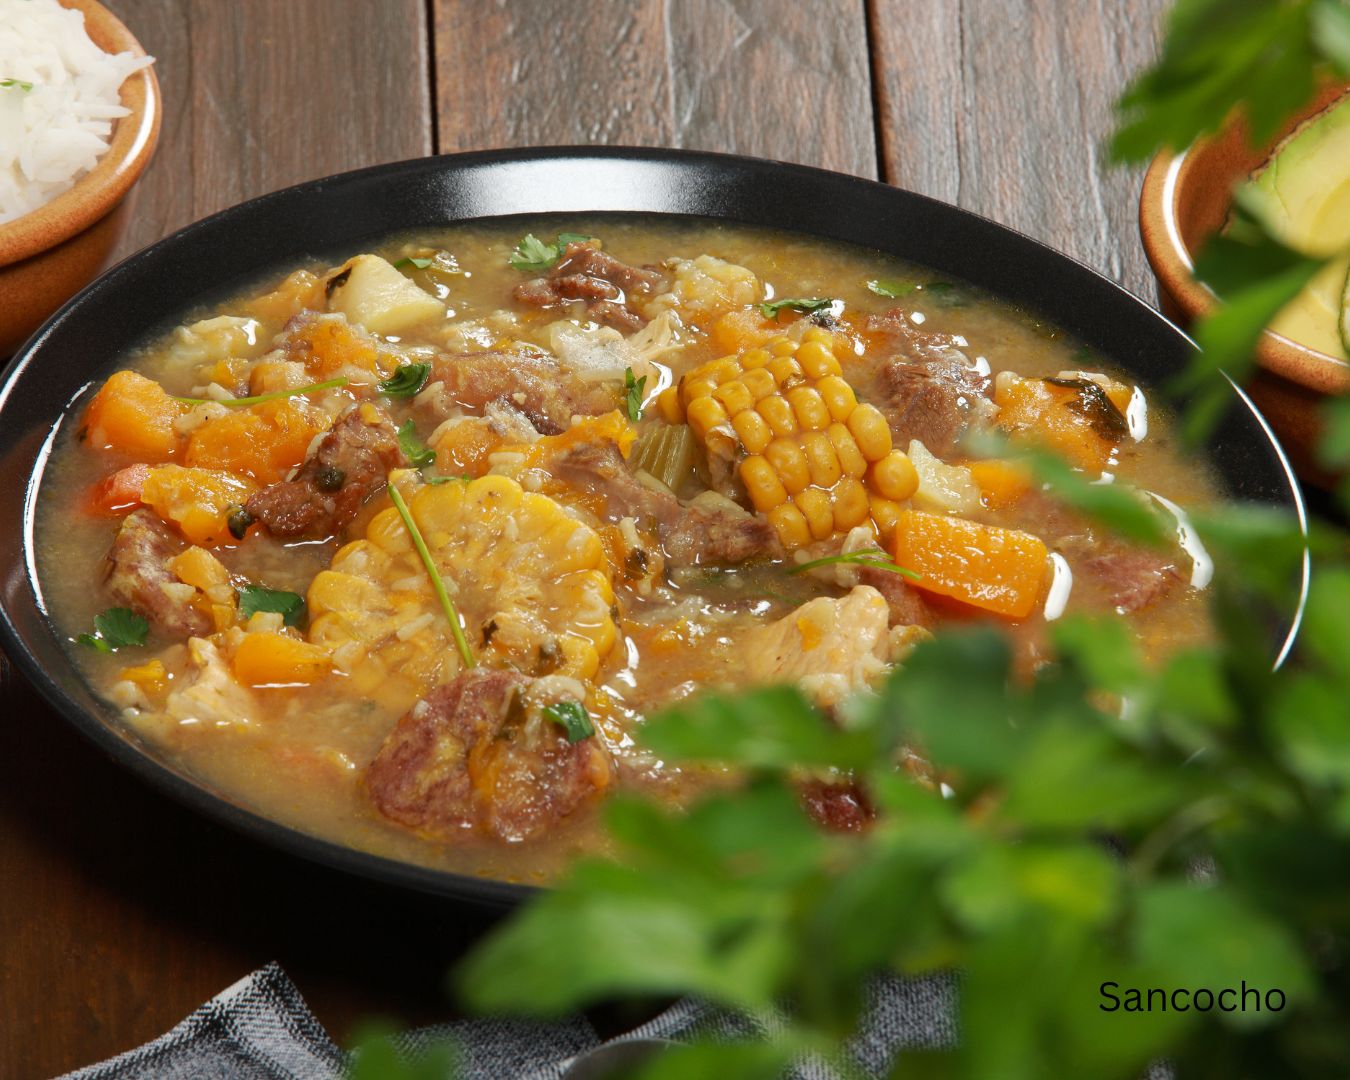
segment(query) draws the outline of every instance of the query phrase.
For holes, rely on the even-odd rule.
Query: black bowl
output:
[[[446,156],[371,168],[297,186],[247,202],[183,229],[105,273],[53,316],[14,358],[0,389],[0,646],[50,703],[111,757],[191,807],[301,856],[403,886],[490,904],[514,904],[531,888],[430,869],[357,851],[271,821],[234,804],[157,757],[109,717],[74,668],[43,611],[33,555],[34,504],[60,417],[81,390],[154,329],[174,325],[185,310],[267,270],[319,254],[355,249],[362,239],[476,218],[551,212],[636,212],[691,215],[793,230],[879,249],[971,282],[1047,318],[1152,386],[1160,384],[1188,362],[1194,349],[1188,338],[1142,301],[1080,264],[1022,235],[947,204],[880,184],[800,166],[737,157],[659,150],[560,148]],[[1210,454],[1234,498],[1281,507],[1304,519],[1301,495],[1280,447],[1245,395],[1211,443]],[[1301,594],[1279,653],[1282,660],[1296,630]]]

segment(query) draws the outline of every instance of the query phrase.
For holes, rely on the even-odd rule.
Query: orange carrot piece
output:
[[[981,500],[986,507],[993,509],[1005,508],[1014,504],[1022,498],[1031,487],[1032,477],[1027,469],[1015,463],[999,459],[987,459],[971,462],[968,466],[972,476],[981,493]]]
[[[260,631],[245,634],[234,655],[232,666],[235,678],[244,685],[253,686],[309,684],[329,673],[332,668],[330,653],[327,649],[278,632]]]
[[[895,529],[895,563],[921,575],[914,586],[1009,618],[1020,619],[1029,616],[1042,596],[1049,552],[1040,538],[1018,531],[915,510],[905,510],[899,515]]]
[[[232,410],[225,415],[202,424],[190,434],[184,462],[190,467],[224,471],[250,478],[261,485],[279,481],[304,460],[314,436],[328,428],[330,421],[320,410],[294,400],[284,399]]]
[[[88,500],[89,510],[99,514],[118,515],[126,513],[142,504],[142,486],[151,468],[146,464],[137,464],[119,470],[107,476],[91,489]]]

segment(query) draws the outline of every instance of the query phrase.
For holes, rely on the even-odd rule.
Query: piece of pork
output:
[[[866,328],[886,358],[878,365],[865,395],[887,418],[896,442],[903,446],[916,439],[941,458],[950,455],[970,428],[987,423],[994,413],[991,378],[973,365],[949,335],[919,330],[901,309],[897,309],[880,316],[869,316]]]
[[[841,778],[836,780],[814,779],[800,781],[795,785],[800,803],[811,819],[827,830],[833,832],[861,832],[875,817],[875,811],[862,788],[852,779]]]
[[[107,558],[106,592],[115,605],[124,606],[139,614],[165,635],[176,638],[204,635],[212,630],[211,619],[193,603],[197,590],[180,582],[168,567],[169,561],[186,548],[184,541],[149,509],[139,509],[127,516],[118,531]]]
[[[521,283],[514,290],[516,301],[530,306],[549,307],[575,300],[584,301],[592,319],[631,334],[644,326],[647,321],[629,304],[632,296],[652,296],[664,285],[665,277],[658,269],[629,266],[588,242],[572,242],[565,247],[558,262],[546,276]]]
[[[337,421],[293,477],[260,490],[248,499],[244,509],[277,537],[319,539],[336,535],[354,519],[366,499],[383,487],[391,470],[409,464],[399,445],[397,431],[386,412],[371,403],[354,406]]]
[[[563,369],[555,358],[547,355],[485,352],[438,357],[433,363],[428,390],[418,397],[418,406],[428,411],[437,421],[447,419],[463,408],[484,412],[490,404],[499,403],[524,414],[540,434],[553,435],[569,429],[573,416],[601,415],[620,406],[614,387],[588,382]]]
[[[685,505],[669,493],[646,486],[631,472],[614,442],[585,442],[570,448],[554,459],[549,470],[562,481],[604,497],[606,518],[616,522],[626,517],[653,524],[669,565],[676,567],[700,564],[734,564],[758,557],[778,557],[783,553],[775,531],[766,520],[728,509],[710,509]]]
[[[478,668],[464,671],[450,683],[436,689],[401,718],[366,771],[365,784],[374,805],[386,817],[419,832],[447,840],[475,832],[506,841],[520,841],[539,834],[597,796],[609,784],[610,770],[607,755],[594,736],[570,744],[562,727],[522,699],[534,680],[513,670]]]

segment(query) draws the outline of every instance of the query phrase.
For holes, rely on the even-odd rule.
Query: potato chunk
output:
[[[383,335],[397,334],[418,323],[444,315],[444,308],[441,302],[418,287],[384,259],[374,255],[364,254],[353,257],[329,278],[329,309],[344,313],[351,322],[362,325],[370,332]]]

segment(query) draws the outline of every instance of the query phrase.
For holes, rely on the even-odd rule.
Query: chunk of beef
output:
[[[645,325],[645,320],[629,304],[632,294],[653,295],[663,283],[664,277],[657,269],[632,267],[587,242],[572,242],[565,247],[559,260],[546,277],[533,279],[517,286],[513,294],[518,302],[532,306],[548,307],[575,300],[586,301],[588,314],[594,319],[630,334]]]
[[[909,584],[904,577],[894,572],[874,567],[858,566],[858,583],[871,586],[881,593],[887,604],[889,612],[889,626],[919,626],[931,629],[937,618],[931,606],[924,598],[921,592]]]
[[[609,782],[609,761],[594,737],[570,745],[563,729],[536,708],[525,708],[520,697],[533,680],[515,671],[479,668],[462,672],[454,681],[435,690],[402,717],[366,771],[365,784],[375,807],[387,818],[423,833],[449,840],[473,831],[507,841],[520,841],[542,832],[596,796]]]
[[[629,470],[617,446],[610,442],[592,442],[575,445],[553,460],[550,470],[562,481],[599,494],[605,499],[607,517],[614,522],[629,516],[643,523],[653,523],[671,566],[738,563],[754,557],[781,556],[781,547],[774,529],[763,519],[728,510],[686,506],[669,493],[647,487]]]
[[[1103,540],[1098,538],[1077,537],[1068,539],[1061,544],[1076,573],[1076,580],[1099,590],[1106,604],[1124,613],[1139,611],[1169,594],[1182,580],[1175,553],[1131,545],[1116,539]]]
[[[570,427],[573,415],[596,416],[617,409],[619,402],[612,388],[585,381],[561,367],[555,358],[545,355],[486,352],[441,357],[434,361],[431,380],[442,385],[418,401],[438,419],[449,418],[458,407],[482,411],[495,401],[523,413],[540,434],[559,434]]]
[[[276,536],[318,539],[335,535],[353,520],[366,499],[383,486],[390,470],[407,465],[392,421],[385,412],[372,404],[361,404],[346,412],[323,438],[308,459],[291,479],[270,485],[249,498],[244,508]]]
[[[891,356],[878,366],[869,389],[869,400],[886,415],[895,439],[903,447],[916,438],[939,457],[949,455],[972,425],[986,421],[992,413],[991,379],[975,368],[949,335],[922,331],[913,325],[903,311],[898,309],[881,316],[869,316],[866,328]]]
[[[176,638],[204,635],[211,630],[211,620],[193,604],[196,590],[178,581],[168,566],[169,560],[181,552],[185,545],[175,532],[150,510],[140,509],[128,515],[117,533],[107,559],[106,589],[110,599],[117,605],[128,607],[146,619],[159,631]]]
[[[875,818],[875,810],[858,784],[850,780],[832,780],[812,779],[797,783],[798,798],[804,810],[818,824],[831,832],[860,832]]]

